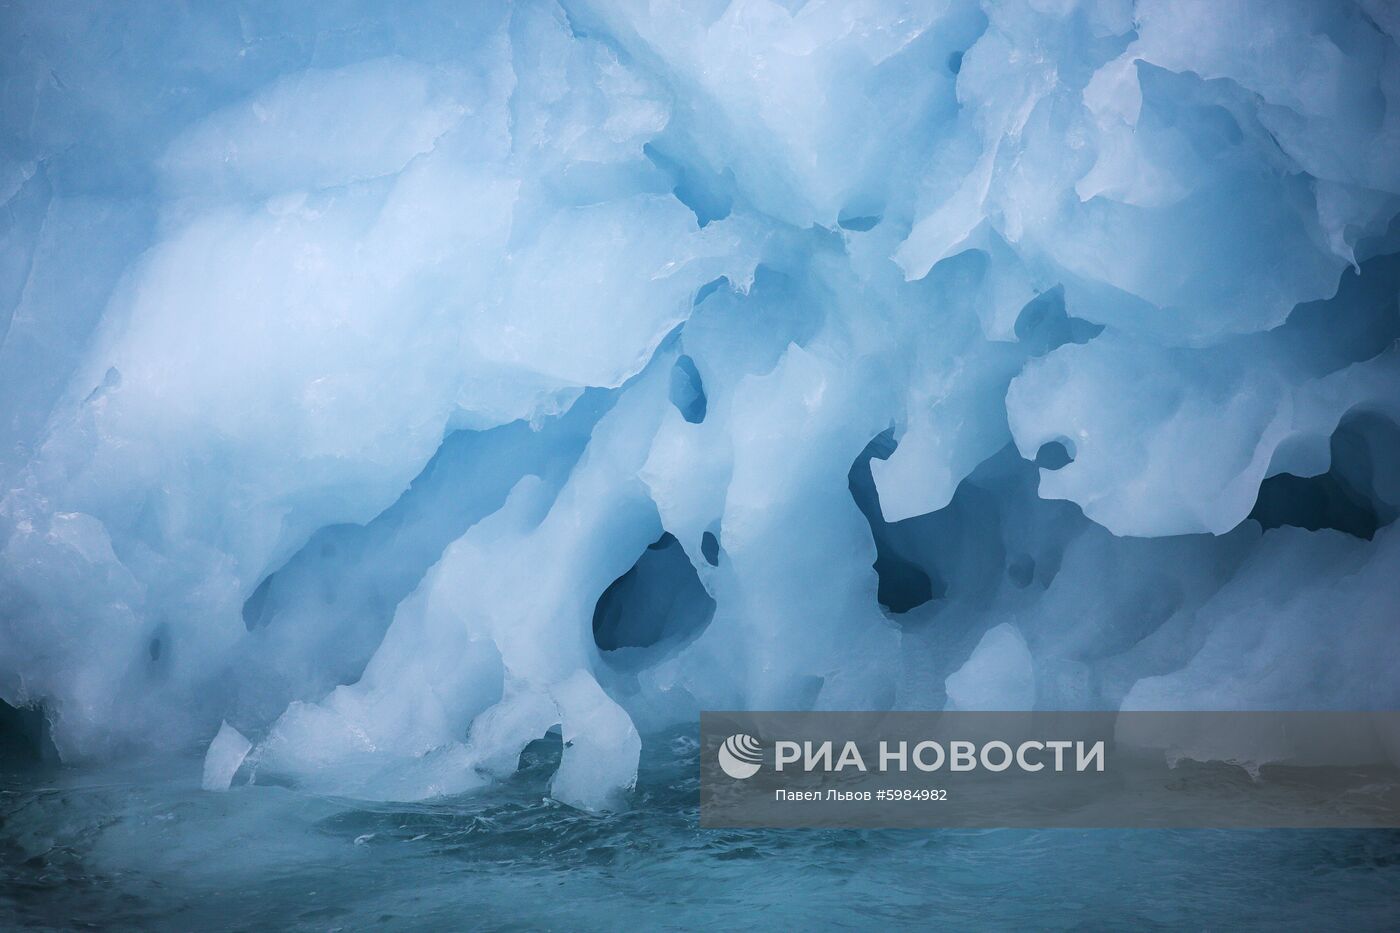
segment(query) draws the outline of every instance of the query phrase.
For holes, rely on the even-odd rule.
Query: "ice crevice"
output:
[[[552,794],[586,810],[624,807],[645,737],[709,708],[1395,708],[1400,449],[1400,49],[1390,8],[1372,0],[1009,0],[688,3],[592,0],[408,4],[374,13],[334,0],[313,10],[187,11],[190,40],[61,1],[10,11],[0,50],[15,75],[0,131],[0,734],[73,762],[205,751],[208,788],[270,782],[379,800],[470,792],[513,772],[526,745],[557,727],[565,743]]]

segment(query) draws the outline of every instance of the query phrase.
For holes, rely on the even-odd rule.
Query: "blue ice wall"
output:
[[[942,0],[938,1],[576,0],[507,3],[59,3],[0,9],[0,700],[42,710],[59,755],[70,761],[209,746],[211,785],[275,778],[337,793],[405,800],[470,789],[512,772],[524,745],[557,725],[567,742],[553,793],[580,807],[608,807],[633,781],[642,736],[711,708],[1395,708],[1400,657],[1400,350],[1400,14],[1388,0]]]

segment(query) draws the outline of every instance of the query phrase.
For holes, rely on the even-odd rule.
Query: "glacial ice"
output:
[[[190,4],[176,17],[120,5],[15,4],[1,12],[0,199],[0,700],[42,709],[65,762],[206,749],[205,786],[225,789],[236,775],[367,798],[416,799],[471,790],[510,775],[528,742],[557,728],[565,746],[552,794],[588,810],[624,806],[645,736],[709,708],[1396,708],[1400,654],[1400,347],[1400,17],[1386,0],[859,0],[568,0],[380,5],[336,1],[312,6]]]
[[[252,744],[240,733],[225,721],[221,725],[206,754],[201,785],[205,791],[228,791],[238,770],[252,749]]]

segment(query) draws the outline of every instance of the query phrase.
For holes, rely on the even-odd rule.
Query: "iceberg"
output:
[[[472,791],[510,776],[529,742],[558,730],[564,747],[551,795],[584,811],[625,808],[647,737],[709,709],[1396,709],[1400,585],[1400,18],[1384,0],[941,0],[937,2],[525,0],[521,2],[193,6],[174,19],[59,1],[4,12],[0,163],[0,701],[41,709],[64,762],[205,751],[204,788],[226,790],[236,775],[364,799],[413,800]]]

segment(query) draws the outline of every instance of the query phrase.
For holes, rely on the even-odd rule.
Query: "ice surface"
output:
[[[240,732],[224,721],[206,753],[201,786],[206,791],[224,791],[228,790],[239,768],[252,749],[252,744]]]
[[[512,774],[527,743],[557,728],[566,746],[550,793],[587,810],[624,806],[644,737],[708,708],[1395,708],[1400,494],[1400,20],[1386,2],[1079,0],[840,2],[573,0],[190,8],[178,17],[57,2],[7,7],[0,30],[0,565],[0,700],[43,708],[65,761],[207,748],[205,786],[227,787],[234,774],[366,798],[411,799],[469,791]]]
[[[1035,691],[1033,659],[1024,639],[1012,624],[1004,623],[988,631],[981,639],[964,665],[948,677],[946,684],[950,708],[963,710],[1027,710],[1035,708]]]

